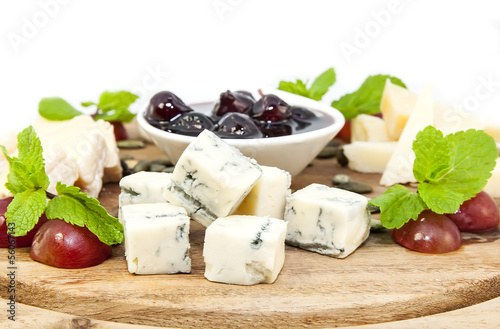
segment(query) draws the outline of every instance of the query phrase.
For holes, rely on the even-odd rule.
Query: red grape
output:
[[[458,227],[460,230],[465,232],[480,231],[495,229],[499,225],[500,219],[499,209],[494,199],[490,195],[483,191],[477,194],[476,196],[469,200],[464,202],[454,214],[446,214]]]
[[[128,137],[128,135],[123,123],[119,121],[110,121],[110,125],[111,123],[113,125],[115,140],[117,141],[126,140]]]
[[[449,218],[444,215],[437,214],[429,210],[424,210],[419,216],[417,220],[411,220],[400,228],[392,230],[392,237],[396,242],[409,249],[426,253],[444,253],[456,250],[461,246],[462,241],[460,232],[457,226]]]
[[[344,125],[341,129],[337,135],[337,139],[338,138],[348,143],[352,142],[351,141],[351,120],[347,120]]]
[[[15,248],[27,247],[31,246],[33,238],[38,230],[47,220],[45,213],[41,216],[38,222],[33,229],[28,232],[25,236],[15,237],[11,237],[11,235],[7,233],[7,225],[5,215],[8,206],[13,199],[12,197],[4,199],[0,199],[0,248],[8,248],[10,244],[8,238],[15,239]]]
[[[91,232],[87,228],[69,224],[62,220],[56,219],[52,219],[43,225],[36,234],[33,241],[30,255],[33,260],[49,265],[66,268],[84,268],[98,265],[107,259],[111,255],[112,247],[102,242]]]

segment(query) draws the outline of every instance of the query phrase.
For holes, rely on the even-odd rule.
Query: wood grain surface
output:
[[[130,274],[127,269],[122,245],[115,247],[111,258],[102,264],[93,268],[73,270],[55,268],[31,261],[28,248],[17,248],[16,302],[35,307],[30,310],[50,310],[77,318],[85,318],[116,323],[182,328],[198,327],[204,328],[263,327],[273,328],[357,326],[367,324],[379,324],[416,318],[463,308],[500,296],[500,230],[474,234],[464,234],[464,244],[458,251],[440,255],[423,254],[405,249],[393,242],[388,231],[373,232],[365,243],[354,253],[345,259],[335,259],[287,246],[285,265],[277,281],[272,285],[239,286],[209,282],[203,277],[204,267],[202,255],[204,228],[192,221],[191,242],[192,274],[142,276]],[[311,183],[331,184],[331,177],[338,173],[348,173],[354,178],[372,184],[376,189],[369,197],[381,194],[385,188],[377,186],[379,175],[360,175],[339,167],[334,160],[317,160],[293,181],[293,189],[299,189]],[[107,184],[101,194],[101,202],[112,214],[117,215],[117,184]],[[138,159],[163,157],[154,146],[142,150],[126,151]],[[0,278],[0,297],[7,298],[7,277],[3,274]],[[7,251],[0,250],[1,267],[7,269]]]

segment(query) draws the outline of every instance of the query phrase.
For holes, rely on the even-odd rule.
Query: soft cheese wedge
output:
[[[175,205],[185,207],[191,217],[203,225],[208,226],[219,217],[224,217],[233,212],[250,192],[262,174],[262,170],[255,160],[243,156],[240,151],[226,143],[212,132],[205,129],[196,139],[191,142],[182,154],[177,163],[171,177],[172,183],[164,194],[166,200]]]
[[[388,132],[387,127],[383,119],[379,117],[371,115],[361,114],[355,118],[351,120],[351,142],[363,141],[366,142],[384,142],[395,141],[395,139],[390,136]]]
[[[367,208],[369,199],[361,195],[340,189],[318,184],[312,184],[295,192],[288,198],[285,213],[285,220],[288,224],[286,242],[291,245],[310,251],[337,258],[345,258],[357,249],[369,236],[370,228],[370,214]]]
[[[426,127],[434,124],[434,107],[431,87],[426,87],[420,95],[399,139],[395,150],[387,164],[380,181],[380,185],[391,186],[398,183],[402,184],[416,181],[413,172],[413,165],[415,158],[415,154],[413,151],[412,146],[418,132],[422,130]]]
[[[124,220],[125,253],[129,272],[137,274],[159,274],[190,273],[191,267],[189,236],[190,220],[184,208],[175,206],[164,202],[153,204],[137,204],[127,205],[122,208],[122,213]]]
[[[250,192],[233,214],[243,215],[266,216],[283,219],[284,211],[286,202],[286,198],[290,193],[291,177],[289,173],[276,167],[261,166],[262,171],[262,175]]]
[[[226,217],[219,218],[206,229],[203,253],[205,264],[205,277],[211,281],[233,284],[246,285],[252,285],[262,283],[274,283],[283,266],[285,257],[285,240],[287,224],[282,220],[269,217],[245,216],[234,215]]]
[[[121,211],[122,207],[131,204],[146,204],[166,202],[166,201],[163,195],[165,191],[171,183],[171,173],[143,172],[139,172],[127,176],[121,179],[119,184],[121,189],[121,192],[119,196],[119,220],[123,223],[122,213]]]
[[[343,146],[344,153],[348,160],[348,165],[351,170],[364,173],[383,173],[392,155],[396,149],[397,142],[364,142],[358,141]]]

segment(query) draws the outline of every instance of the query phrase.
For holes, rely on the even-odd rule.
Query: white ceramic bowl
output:
[[[260,88],[264,94],[275,94],[291,105],[302,106],[314,111],[319,117],[333,118],[332,123],[327,127],[312,131],[286,136],[268,138],[244,139],[223,139],[229,144],[239,149],[243,154],[256,160],[260,165],[273,166],[286,170],[293,176],[298,174],[315,158],[328,142],[332,140],[344,125],[345,121],[343,115],[337,110],[329,106],[307,98],[293,94],[270,88]],[[145,131],[158,147],[172,162],[176,163],[182,153],[187,146],[195,137],[166,132],[150,125],[144,118],[145,108],[137,116],[140,127]],[[205,103],[191,106],[196,111],[208,113],[212,110],[215,99]],[[254,93],[256,99],[261,98],[252,89],[243,89]]]

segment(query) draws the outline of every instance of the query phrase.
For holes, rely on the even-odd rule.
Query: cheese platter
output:
[[[192,269],[190,274],[161,275],[135,275],[128,272],[123,246],[114,246],[111,258],[97,266],[78,270],[52,267],[30,260],[28,248],[17,248],[16,253],[17,268],[16,287],[16,302],[73,316],[118,323],[176,328],[199,327],[211,328],[249,326],[282,328],[289,327],[335,327],[382,323],[410,319],[455,310],[500,297],[500,261],[497,256],[500,249],[500,229],[479,233],[463,233],[463,247],[456,251],[444,254],[424,254],[408,250],[395,243],[388,230],[374,231],[362,246],[346,259],[337,259],[286,246],[284,267],[275,283],[250,286],[231,285],[211,282],[205,279],[202,253],[205,228],[192,220],[190,233]],[[292,181],[292,190],[300,189],[312,183],[331,185],[331,177],[336,174],[347,174],[359,181],[373,185],[374,191],[366,197],[371,198],[382,194],[385,188],[379,185],[380,174],[360,174],[338,165],[335,159],[317,159]],[[115,217],[118,212],[118,195],[121,191],[117,183],[105,184],[99,198],[101,204]],[[154,160],[163,156],[156,146],[148,145],[143,149],[125,151],[138,160]],[[8,299],[9,278],[3,275],[0,281],[2,288],[1,297]],[[2,249],[0,256],[7,268],[8,249]]]

